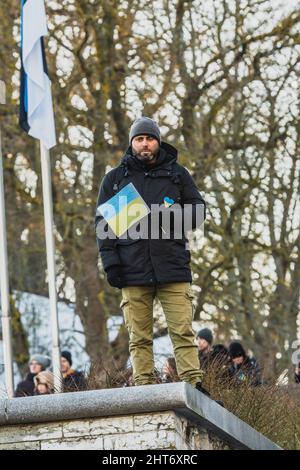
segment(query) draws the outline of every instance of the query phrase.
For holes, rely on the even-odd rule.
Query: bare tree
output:
[[[47,45],[49,70],[52,80],[58,143],[51,153],[52,161],[57,254],[61,299],[71,301],[66,286],[67,278],[73,279],[76,310],[82,322],[86,339],[86,350],[93,362],[104,361],[107,369],[116,365],[122,368],[128,359],[128,339],[123,326],[115,343],[108,342],[107,319],[111,314],[120,314],[118,292],[108,286],[97,258],[93,221],[99,184],[107,168],[116,165],[128,145],[128,130],[131,120],[142,113],[153,116],[159,120],[165,140],[178,147],[181,161],[192,173],[208,202],[208,216],[203,247],[193,253],[193,270],[197,298],[196,319],[214,321],[219,340],[228,341],[237,334],[260,359],[264,359],[270,376],[288,364],[289,348],[296,334],[299,305],[299,109],[299,10],[286,10],[267,0],[237,0],[199,1],[176,0],[140,1],[66,0],[62,2],[49,1],[47,5],[50,35]],[[44,249],[38,153],[34,141],[17,130],[18,15],[1,15],[0,25],[6,32],[0,47],[0,60],[11,97],[8,107],[4,112],[7,163],[9,230],[13,238],[13,258],[18,274],[10,270],[15,288],[44,293],[45,263],[36,263]],[[36,187],[28,191],[28,182],[20,181],[16,162],[38,176]],[[24,228],[28,230],[27,245],[19,241]],[[19,207],[15,214],[13,201],[16,194]],[[17,12],[17,1],[12,9]]]

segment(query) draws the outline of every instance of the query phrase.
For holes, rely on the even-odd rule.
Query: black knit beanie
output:
[[[228,351],[231,358],[244,357],[246,357],[246,352],[242,345],[239,342],[235,341],[229,345]]]
[[[213,336],[212,331],[208,328],[202,328],[197,334],[197,338],[201,338],[206,340],[209,344],[212,344],[213,340]]]
[[[69,363],[71,367],[72,365],[72,356],[70,352],[68,351],[62,351],[61,353],[61,357],[65,358]]]
[[[160,129],[159,128],[158,124],[152,119],[148,117],[140,117],[134,121],[130,129],[129,136],[129,143],[131,146],[132,139],[137,136],[140,135],[149,135],[153,137],[160,143],[161,143]]]

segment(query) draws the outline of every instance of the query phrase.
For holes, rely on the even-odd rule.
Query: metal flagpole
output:
[[[48,281],[52,343],[52,357],[55,391],[61,391],[60,355],[58,325],[56,282],[55,255],[54,233],[50,160],[49,151],[56,143],[55,128],[51,92],[51,83],[48,75],[44,45],[40,39],[48,34],[47,20],[44,1],[35,2],[28,0],[22,2],[21,27],[21,56],[20,107],[20,125],[30,135],[40,141],[42,179],[46,248],[48,275]]]
[[[1,299],[2,321],[2,329],[3,343],[4,359],[5,375],[6,389],[9,399],[14,396],[13,364],[12,355],[11,324],[11,318],[9,292],[8,262],[7,255],[6,228],[6,223],[4,197],[3,161],[2,156],[1,127],[0,129],[0,281]],[[0,104],[5,104],[5,85],[3,81],[0,81]]]
[[[52,357],[54,380],[54,387],[56,392],[60,392],[62,387],[61,373],[60,368],[60,356],[59,333],[57,303],[56,280],[55,257],[55,248],[53,226],[54,228],[53,219],[52,191],[51,180],[51,169],[49,152],[40,140],[41,161],[43,196],[45,231],[48,275],[48,283],[50,306],[51,329],[52,337]]]

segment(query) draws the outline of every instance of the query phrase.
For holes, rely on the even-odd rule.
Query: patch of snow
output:
[[[50,316],[49,299],[45,297],[33,294],[16,292],[14,295],[16,301],[16,305],[21,314],[21,320],[24,328],[28,336],[30,355],[37,353],[44,354],[51,356],[51,333]],[[85,337],[80,319],[76,313],[74,304],[67,304],[63,302],[58,302],[58,311],[60,346],[62,350],[69,350],[72,354],[73,364],[74,368],[81,370],[88,370],[90,363],[89,357],[85,350]],[[154,340],[153,348],[156,368],[160,369],[162,366],[166,357],[173,355],[173,349],[169,336],[162,336]],[[107,320],[107,324],[110,342],[114,340],[117,336],[119,328],[123,323],[123,316],[116,315],[111,317]],[[5,388],[5,384],[3,352],[3,341],[0,341],[0,397],[6,395]],[[21,379],[16,363],[14,363],[14,378],[15,386]]]

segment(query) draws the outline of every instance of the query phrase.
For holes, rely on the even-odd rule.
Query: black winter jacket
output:
[[[230,378],[232,379],[234,384],[242,384],[247,381],[251,386],[255,387],[261,385],[262,383],[261,370],[259,365],[256,359],[252,357],[246,356],[244,361],[242,364],[235,366],[236,365],[231,365],[228,370]]]
[[[37,374],[28,373],[25,379],[22,381],[18,383],[15,393],[15,397],[20,397],[33,396],[34,394],[34,390],[35,386],[34,382],[34,378]]]
[[[63,378],[63,392],[71,392],[87,390],[86,389],[87,386],[84,374],[82,372],[73,370],[71,369],[68,374],[68,375]]]
[[[121,167],[114,168],[103,178],[98,198],[97,207],[107,201],[128,184],[132,182],[150,209],[152,204],[163,204],[165,196],[173,199],[180,211],[183,211],[183,204],[192,204],[193,216],[193,229],[197,228],[195,214],[197,205],[201,205],[204,211],[205,218],[205,203],[188,171],[181,165],[177,164],[177,150],[171,145],[162,142],[157,161],[153,166],[149,167],[132,155],[130,146],[121,160]],[[139,285],[149,286],[175,282],[191,282],[190,253],[186,248],[186,239],[184,233],[181,239],[175,239],[171,232],[171,239],[162,239],[160,234],[159,239],[125,239],[121,238],[101,240],[97,237],[98,247],[105,272],[111,266],[118,265],[122,267],[123,287]],[[102,215],[96,215],[95,226],[102,220]],[[150,213],[149,216],[149,233],[150,231]],[[123,168],[121,179],[119,176]]]

